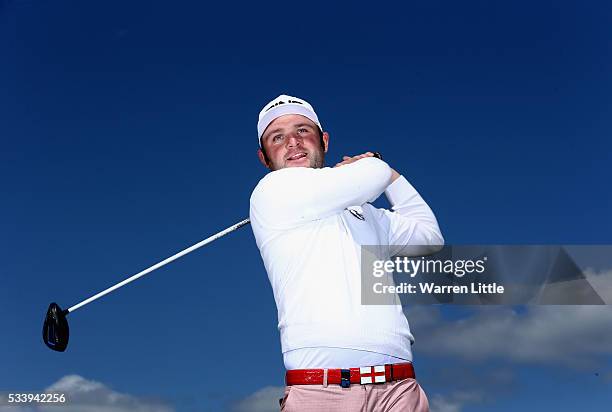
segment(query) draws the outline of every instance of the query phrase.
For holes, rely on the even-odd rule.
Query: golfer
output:
[[[311,105],[303,99],[282,94],[264,106],[258,120],[259,159],[270,171],[257,185],[250,198],[250,217],[255,238],[271,284],[278,311],[278,324],[286,373],[285,394],[279,405],[283,411],[429,411],[427,397],[415,379],[411,348],[414,339],[400,305],[370,306],[361,304],[360,245],[383,245],[388,258],[407,255],[406,245],[421,245],[420,252],[428,254],[439,250],[444,241],[432,211],[410,183],[390,166],[370,152],[351,157],[346,156],[332,168],[324,166],[330,138]],[[374,208],[371,203],[384,192],[392,206],[391,210]]]

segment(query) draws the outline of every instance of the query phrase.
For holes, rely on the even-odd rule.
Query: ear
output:
[[[328,149],[329,141],[329,134],[328,132],[324,132],[323,134],[324,152],[325,153],[327,153]]]
[[[266,161],[265,157],[262,152],[261,149],[258,149],[258,157],[263,166],[269,169],[270,169],[270,167]]]

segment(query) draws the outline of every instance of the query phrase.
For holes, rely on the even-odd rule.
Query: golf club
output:
[[[69,339],[69,328],[66,316],[81,307],[159,268],[189,253],[214,241],[219,238],[236,230],[250,222],[251,221],[247,218],[215,234],[164,260],[157,263],[152,266],[97,294],[88,298],[77,304],[67,309],[63,310],[58,304],[54,302],[49,305],[43,326],[43,339],[45,344],[51,349],[60,352],[66,351]]]
[[[69,328],[66,316],[81,307],[157,269],[223,236],[236,230],[250,222],[251,221],[247,218],[219,232],[160,262],[97,294],[88,298],[81,302],[65,310],[60,307],[57,303],[53,302],[49,305],[43,325],[43,338],[44,342],[50,349],[61,352],[65,351],[67,347],[69,339]],[[382,155],[378,152],[372,152],[375,157],[382,160]]]

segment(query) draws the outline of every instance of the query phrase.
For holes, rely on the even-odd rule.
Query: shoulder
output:
[[[292,168],[287,168],[271,172],[266,175],[258,182],[251,195],[250,200],[252,204],[255,201],[267,198],[277,198],[280,196],[287,196],[308,189],[304,185],[311,182],[323,173],[327,168],[317,169],[302,167],[296,167]]]
[[[294,173],[288,169],[283,169],[277,171],[271,172],[264,176],[258,183],[251,194],[250,201],[251,209],[269,210],[277,205],[280,200],[289,193],[291,187],[291,183],[294,178],[295,173]]]

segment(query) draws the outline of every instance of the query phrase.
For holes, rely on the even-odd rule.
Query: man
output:
[[[255,238],[266,268],[276,301],[284,362],[287,370],[285,395],[281,402],[281,411],[428,411],[427,397],[414,378],[411,345],[414,340],[400,305],[370,306],[361,304],[360,245],[382,245],[387,258],[405,253],[405,245],[421,245],[424,253],[436,252],[444,242],[432,211],[406,179],[371,152],[351,157],[346,156],[333,168],[323,167],[330,136],[323,128],[312,106],[300,98],[282,95],[263,107],[258,120],[259,160],[271,171],[258,184],[251,196],[250,217]],[[376,208],[369,204],[384,192],[393,207],[392,211]]]

